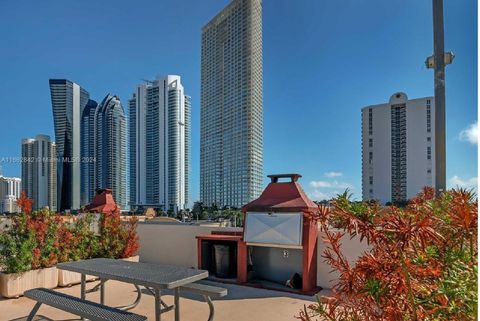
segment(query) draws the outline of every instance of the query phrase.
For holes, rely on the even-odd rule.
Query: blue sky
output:
[[[321,199],[349,187],[357,198],[361,198],[361,147],[360,110],[363,106],[386,102],[393,92],[404,91],[411,98],[433,95],[433,73],[424,66],[424,59],[433,53],[431,0],[353,0],[333,1],[311,0],[263,0],[264,83],[264,174],[296,172],[303,174],[302,185],[313,198]],[[85,87],[98,102],[108,93],[119,95],[125,105],[135,86],[144,78],[151,79],[157,75],[180,74],[187,92],[192,98],[192,199],[197,200],[199,193],[200,39],[200,28],[230,1],[226,0],[127,1],[123,0],[59,0],[33,1],[0,1],[0,158],[20,156],[20,139],[42,133],[53,135],[53,124],[48,84],[48,78],[67,78]],[[472,0],[445,0],[445,49],[454,51],[457,57],[447,70],[447,177],[451,186],[458,184],[469,186],[477,183],[477,144],[473,130],[459,134],[477,121],[477,2]],[[20,165],[3,161],[3,175],[20,176]]]

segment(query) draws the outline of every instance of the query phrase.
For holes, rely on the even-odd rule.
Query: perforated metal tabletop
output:
[[[154,288],[165,289],[171,289],[197,281],[208,277],[208,271],[182,267],[169,265],[156,264],[133,262],[111,259],[100,258],[87,260],[57,264],[57,268],[79,273],[97,276],[103,279],[115,280]]]

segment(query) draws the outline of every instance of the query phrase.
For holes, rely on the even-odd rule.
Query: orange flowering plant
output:
[[[382,208],[376,203],[368,202],[350,202],[348,191],[334,200],[331,211],[322,210],[320,216],[321,226],[328,246],[323,255],[324,259],[340,276],[333,290],[333,295],[328,297],[319,297],[318,302],[302,309],[297,318],[303,321],[316,320],[360,320],[364,321],[375,320],[385,321],[424,320],[477,320],[477,223],[478,217],[477,200],[473,192],[460,189],[450,190],[436,197],[433,189],[425,188],[423,192],[410,201],[404,208],[393,206]],[[370,249],[360,255],[356,262],[350,262],[342,252],[341,239],[345,234],[358,237],[368,243]],[[332,231],[331,225],[341,228],[343,232]]]
[[[0,262],[3,267],[4,272],[8,273],[23,272],[32,269],[46,268],[54,266],[58,261],[58,242],[57,233],[62,223],[60,217],[46,209],[34,212],[32,212],[32,201],[26,197],[26,193],[22,192],[20,197],[17,202],[22,211],[21,214],[12,218],[12,226],[5,232],[0,235]]]
[[[118,209],[109,213],[102,214],[99,222],[101,239],[100,240],[100,251],[99,255],[102,257],[113,258],[126,258],[135,255],[139,247],[139,243],[136,230],[137,224],[137,219],[133,217],[125,223],[121,221],[120,212]]]
[[[21,210],[20,214],[12,217],[12,224],[8,229],[0,234],[0,271],[6,273],[16,273],[35,269],[52,267],[58,263],[92,258],[96,257],[123,258],[135,255],[139,247],[138,235],[136,231],[137,219],[133,218],[124,224],[121,220],[119,210],[106,214],[101,214],[99,220],[99,233],[95,232],[93,228],[95,218],[91,213],[82,217],[70,216],[62,216],[46,209],[32,211],[32,201],[23,192],[17,203]]]

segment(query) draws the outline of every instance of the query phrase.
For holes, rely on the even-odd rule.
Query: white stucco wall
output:
[[[206,235],[211,234],[211,231],[241,231],[241,228],[206,226],[192,225],[177,223],[166,223],[148,222],[146,223],[139,223],[137,229],[140,242],[140,246],[139,253],[141,262],[164,264],[169,264],[181,266],[197,268],[197,240],[195,237],[199,235]]]
[[[325,262],[325,258],[322,256],[329,243],[324,242],[325,235],[323,232],[319,232],[319,236],[317,246],[317,285],[323,288],[331,289],[338,279],[338,272],[332,272],[332,267]],[[369,247],[366,243],[366,241],[360,242],[360,238],[358,236],[351,239],[350,235],[347,233],[341,238],[342,252],[348,260],[350,264],[354,264],[358,257],[363,253],[369,249]],[[334,229],[332,230],[341,232],[343,231]]]

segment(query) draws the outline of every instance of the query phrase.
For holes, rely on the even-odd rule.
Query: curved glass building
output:
[[[121,209],[125,209],[127,205],[127,197],[126,193],[127,185],[127,123],[124,110],[119,98],[108,94],[98,106],[95,111],[95,132],[94,137],[95,160],[94,165],[95,189],[100,188],[111,188],[116,202]]]

